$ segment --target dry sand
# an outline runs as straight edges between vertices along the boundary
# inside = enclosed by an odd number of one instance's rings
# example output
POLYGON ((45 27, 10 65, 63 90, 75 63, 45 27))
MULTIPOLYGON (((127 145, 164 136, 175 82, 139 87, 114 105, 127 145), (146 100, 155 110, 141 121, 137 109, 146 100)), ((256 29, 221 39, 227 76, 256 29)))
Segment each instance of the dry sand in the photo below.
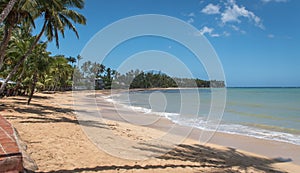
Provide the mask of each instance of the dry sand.
MULTIPOLYGON (((98 97, 96 103, 104 118, 101 122, 96 116, 90 116, 86 117, 80 116, 76 117, 74 112, 72 92, 63 92, 65 93, 45 94, 39 93, 35 95, 30 106, 26 105, 26 97, 12 97, 1 99, 0 114, 9 120, 18 131, 22 141, 28 146, 26 151, 35 162, 39 168, 36 172, 277 172, 300 172, 299 166, 290 162, 280 163, 278 160, 272 159, 252 153, 213 144, 209 144, 201 145, 195 140, 188 138, 174 148, 170 148, 169 143, 165 142, 174 138, 175 141, 182 138, 180 132, 184 131, 185 127, 176 126, 177 131, 170 135, 164 136, 171 122, 165 119, 155 117, 155 125, 140 126, 127 123, 118 118, 115 107, 111 104, 98 97), (142 160, 131 160, 134 159, 144 159, 150 157, 150 159, 142 160)), ((92 110, 91 105, 79 106, 80 102, 75 102, 77 113, 83 115, 88 114, 92 115, 98 110, 92 110)), ((136 123, 140 123, 139 119, 129 111, 121 109, 125 118, 132 118, 137 120, 136 123)), ((219 141, 222 137, 226 142, 226 135, 217 134, 219 141)), ((93 98, 91 97, 79 96, 86 100, 93 98)), ((237 140, 244 138, 233 136, 237 140)), ((252 142, 257 142, 253 137, 252 142)), ((278 145, 289 146, 280 143, 278 145)), ((198 133, 193 130, 193 134, 198 133)))

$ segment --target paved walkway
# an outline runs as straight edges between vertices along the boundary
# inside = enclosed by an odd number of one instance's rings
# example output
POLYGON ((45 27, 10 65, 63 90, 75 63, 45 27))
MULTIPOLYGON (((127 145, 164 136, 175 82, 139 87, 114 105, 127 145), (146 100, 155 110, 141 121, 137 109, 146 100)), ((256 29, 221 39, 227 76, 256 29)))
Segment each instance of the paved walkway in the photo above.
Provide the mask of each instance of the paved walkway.
POLYGON ((23 172, 22 156, 16 140, 16 136, 13 128, 11 124, 4 118, 0 115, 0 173, 5 172, 23 172))

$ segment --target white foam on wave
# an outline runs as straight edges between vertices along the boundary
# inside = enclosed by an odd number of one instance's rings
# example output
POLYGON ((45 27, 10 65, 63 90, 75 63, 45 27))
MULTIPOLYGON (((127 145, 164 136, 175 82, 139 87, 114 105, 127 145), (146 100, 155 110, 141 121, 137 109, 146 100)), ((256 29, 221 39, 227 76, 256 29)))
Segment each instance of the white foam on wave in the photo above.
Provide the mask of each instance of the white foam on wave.
POLYGON ((253 137, 261 139, 272 140, 289 143, 297 145, 300 145, 300 135, 290 134, 291 133, 280 132, 262 129, 257 128, 244 125, 236 124, 228 124, 224 123, 218 124, 208 121, 204 117, 192 118, 184 118, 184 116, 179 116, 181 115, 177 113, 163 112, 154 112, 150 109, 142 107, 134 106, 114 100, 113 97, 116 97, 116 95, 112 96, 102 96, 102 98, 109 102, 120 105, 127 109, 130 109, 134 111, 146 114, 154 114, 168 119, 177 124, 186 126, 190 126, 202 130, 211 131, 215 131, 217 126, 217 131, 230 134, 234 134, 246 136, 253 137))
POLYGON ((147 108, 139 107, 135 106, 131 106, 125 105, 123 104, 122 106, 128 109, 130 109, 136 112, 144 113, 147 114, 151 113, 152 110, 147 108))
POLYGON ((106 96, 101 96, 104 100, 110 103, 117 103, 113 98, 112 100, 112 96, 108 96, 110 95, 106 96))
POLYGON ((178 120, 175 122, 181 125, 190 126, 203 130, 211 131, 215 131, 216 127, 217 126, 218 126, 218 130, 216 131, 230 134, 234 134, 253 137, 261 139, 272 140, 283 142, 291 143, 296 145, 300 145, 300 135, 293 134, 268 130, 242 125, 236 124, 228 124, 222 123, 218 125, 213 122, 210 122, 199 118, 195 119, 182 119, 178 121, 178 120))
POLYGON ((166 118, 171 120, 175 117, 177 117, 180 115, 176 113, 162 112, 156 112, 151 109, 147 108, 146 108, 135 106, 123 104, 118 103, 118 104, 123 106, 124 108, 133 110, 133 111, 145 114, 159 115, 158 116, 166 118))
POLYGON ((181 115, 177 113, 162 112, 158 112, 152 111, 152 109, 136 106, 128 105, 124 102, 122 102, 112 99, 117 97, 120 95, 112 95, 110 96, 102 96, 102 98, 108 102, 120 105, 125 108, 128 109, 133 110, 133 111, 142 113, 147 114, 151 114, 158 115, 162 117, 164 117, 171 120, 175 118, 173 117, 178 117, 181 115))

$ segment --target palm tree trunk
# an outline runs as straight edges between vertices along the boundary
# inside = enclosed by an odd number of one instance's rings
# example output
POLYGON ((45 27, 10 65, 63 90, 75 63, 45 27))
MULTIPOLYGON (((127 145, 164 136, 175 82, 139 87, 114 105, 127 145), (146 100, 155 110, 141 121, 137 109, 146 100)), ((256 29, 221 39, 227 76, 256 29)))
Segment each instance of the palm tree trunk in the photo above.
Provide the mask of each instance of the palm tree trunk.
POLYGON ((33 78, 33 82, 31 90, 27 103, 27 105, 29 105, 33 96, 37 81, 37 73, 38 72, 34 73, 33 78))
POLYGON ((12 9, 15 4, 18 0, 10 0, 8 4, 6 5, 5 9, 1 12, 0 17, 0 23, 2 23, 8 15, 12 9))
POLYGON ((1 42, 0 49, 0 70, 2 69, 4 61, 6 49, 8 45, 9 41, 11 37, 13 27, 11 26, 13 25, 8 25, 10 26, 5 26, 3 41, 1 42))
POLYGON ((18 91, 20 87, 22 78, 25 72, 25 67, 23 67, 22 71, 19 77, 18 78, 14 91, 14 95, 18 95, 18 91))
POLYGON ((23 63, 32 52, 33 50, 36 46, 38 42, 43 34, 45 30, 47 21, 45 21, 43 25, 43 27, 41 31, 37 37, 34 42, 26 53, 27 54, 23 55, 21 59, 13 69, 8 75, 5 80, 2 84, 0 90, 0 95, 2 94, 7 84, 7 83, 17 71, 18 69, 23 63))

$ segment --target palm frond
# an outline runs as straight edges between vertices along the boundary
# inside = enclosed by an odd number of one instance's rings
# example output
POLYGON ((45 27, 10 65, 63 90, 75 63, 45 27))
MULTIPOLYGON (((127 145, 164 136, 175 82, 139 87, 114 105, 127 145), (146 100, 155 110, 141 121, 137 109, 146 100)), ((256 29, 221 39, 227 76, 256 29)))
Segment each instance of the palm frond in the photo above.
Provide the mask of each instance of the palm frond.
POLYGON ((84 0, 65 0, 64 3, 65 6, 70 8, 74 8, 74 7, 79 9, 83 9, 84 8, 84 4, 85 4, 84 0))

